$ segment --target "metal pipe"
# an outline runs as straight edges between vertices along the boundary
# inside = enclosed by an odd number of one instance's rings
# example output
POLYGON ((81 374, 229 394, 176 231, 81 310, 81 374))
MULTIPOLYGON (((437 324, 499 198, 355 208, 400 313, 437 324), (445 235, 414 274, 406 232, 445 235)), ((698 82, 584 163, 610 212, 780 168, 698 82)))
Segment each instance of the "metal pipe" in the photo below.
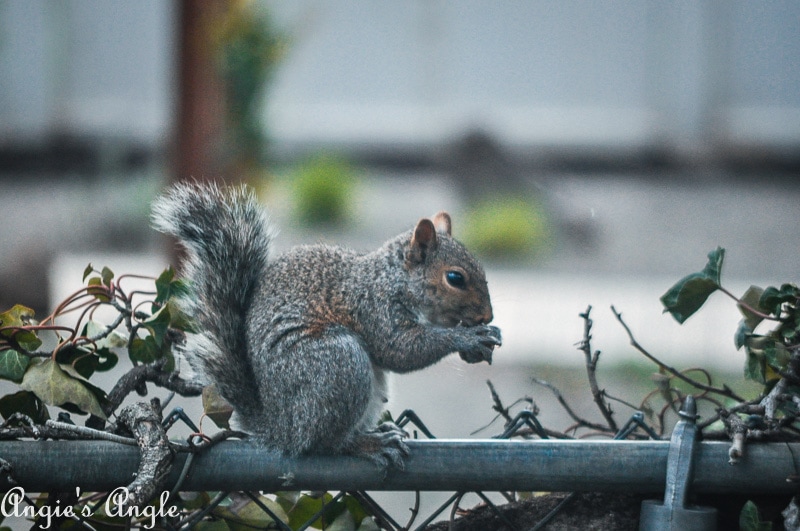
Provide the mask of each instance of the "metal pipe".
MULTIPOLYGON (((410 453, 404 471, 390 469, 385 474, 367 460, 344 456, 312 456, 295 459, 281 457, 242 441, 225 441, 196 456, 181 490, 356 490, 493 491, 506 490, 541 491, 664 492, 669 441, 457 440, 409 440, 410 453)), ((11 465, 13 479, 29 492, 66 490, 107 491, 131 482, 140 458, 138 448, 100 441, 0 441, 0 457, 11 465)), ((795 493, 796 485, 787 481, 800 467, 800 443, 749 444, 744 459, 736 465, 728 465, 728 442, 705 442, 698 444, 692 492, 795 493)), ((177 480, 187 456, 178 453, 167 484, 170 488, 177 480)), ((12 486, 6 477, 1 477, 0 489, 6 490, 12 486)))

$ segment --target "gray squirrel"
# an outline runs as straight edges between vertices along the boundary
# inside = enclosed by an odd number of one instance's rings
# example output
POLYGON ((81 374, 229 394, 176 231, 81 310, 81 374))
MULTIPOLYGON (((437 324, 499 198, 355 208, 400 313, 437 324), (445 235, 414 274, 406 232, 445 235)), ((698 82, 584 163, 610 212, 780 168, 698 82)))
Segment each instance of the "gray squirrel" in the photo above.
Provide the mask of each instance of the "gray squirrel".
POLYGON ((451 219, 446 212, 418 222, 415 228, 390 240, 374 252, 364 253, 327 245, 300 246, 272 259, 269 255, 274 231, 263 209, 246 187, 220 187, 213 184, 179 183, 154 201, 151 217, 156 230, 175 236, 188 251, 182 275, 189 280, 193 294, 185 303, 200 332, 188 335, 182 349, 191 366, 232 405, 244 430, 261 445, 291 456, 309 453, 341 453, 367 457, 384 467, 391 464, 401 468, 408 449, 403 441, 404 433, 391 423, 377 424, 386 396, 385 371, 404 373, 425 368, 456 351, 466 363, 491 362, 493 348, 501 344, 500 329, 488 325, 493 316, 484 270, 469 251, 451 236, 451 219))

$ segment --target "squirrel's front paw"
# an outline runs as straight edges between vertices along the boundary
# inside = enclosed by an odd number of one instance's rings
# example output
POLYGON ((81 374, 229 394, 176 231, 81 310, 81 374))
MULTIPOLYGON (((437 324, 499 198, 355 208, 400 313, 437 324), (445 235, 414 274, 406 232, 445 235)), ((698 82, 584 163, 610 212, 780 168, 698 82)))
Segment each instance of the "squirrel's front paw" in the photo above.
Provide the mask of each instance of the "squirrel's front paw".
POLYGON ((485 361, 491 365, 493 349, 502 344, 501 332, 498 327, 486 325, 480 325, 464 329, 472 334, 473 345, 463 349, 459 349, 459 354, 462 359, 468 363, 477 363, 485 361))
POLYGON ((369 459, 375 463, 378 467, 385 471, 391 466, 400 470, 405 470, 404 458, 409 455, 409 449, 404 440, 407 436, 406 432, 391 422, 384 422, 373 431, 367 432, 357 436, 353 444, 353 453, 369 459))

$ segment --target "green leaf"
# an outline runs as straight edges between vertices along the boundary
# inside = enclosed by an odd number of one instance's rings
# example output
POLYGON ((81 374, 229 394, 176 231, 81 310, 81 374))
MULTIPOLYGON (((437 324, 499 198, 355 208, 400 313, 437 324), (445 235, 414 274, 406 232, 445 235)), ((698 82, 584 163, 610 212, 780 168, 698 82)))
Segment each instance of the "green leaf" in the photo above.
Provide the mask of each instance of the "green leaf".
POLYGON ((109 302, 110 300, 107 289, 103 284, 103 280, 99 277, 91 277, 87 282, 87 293, 94 296, 98 301, 103 302, 109 302))
MULTIPOLYGON (((328 524, 332 521, 348 508, 341 501, 331 505, 332 494, 326 492, 320 497, 312 496, 305 494, 301 494, 298 498, 288 497, 284 494, 278 493, 277 501, 289 516, 289 526, 295 529, 318 513, 322 509, 323 505, 327 505, 326 516, 325 520, 328 524)), ((319 518, 311 525, 319 530, 323 528, 323 520, 319 518)))
POLYGON ((760 301, 765 289, 753 285, 743 294, 737 306, 744 319, 745 322, 752 332, 763 320, 763 316, 753 313, 752 309, 760 310, 760 301))
POLYGON ((185 313, 174 297, 167 301, 165 308, 169 309, 170 321, 169 326, 172 328, 183 331, 193 333, 197 333, 199 330, 195 321, 195 320, 185 313))
POLYGON ((132 362, 150 363, 160 358, 161 350, 151 335, 144 338, 136 338, 132 341, 129 355, 132 362))
POLYGON ((766 366, 764 353, 756 350, 748 349, 746 350, 747 356, 745 364, 744 373, 745 378, 756 382, 760 384, 765 384, 766 382, 765 374, 766 366))
POLYGON ((77 348, 64 348, 59 351, 56 356, 56 360, 60 365, 72 367, 83 378, 88 379, 96 372, 108 371, 114 367, 118 361, 118 355, 108 349, 104 348, 93 350, 81 347, 77 348))
POLYGON ((102 284, 107 287, 110 287, 112 281, 114 277, 114 273, 111 269, 107 267, 103 267, 101 272, 101 276, 102 284))
POLYGON ((739 521, 739 527, 740 531, 772 531, 772 526, 771 522, 764 522, 760 520, 759 512, 757 506, 751 501, 747 501, 740 512, 739 521))
POLYGON ((202 402, 205 415, 211 419, 218 428, 225 429, 230 429, 229 421, 233 413, 233 408, 219 393, 215 385, 205 386, 202 392, 202 402))
POLYGON ((742 319, 739 323, 737 330, 734 336, 734 343, 737 350, 740 350, 742 346, 746 344, 748 338, 752 336, 753 332, 752 328, 748 325, 746 319, 742 319))
POLYGON ((759 308, 776 316, 780 316, 783 304, 788 303, 796 303, 800 294, 800 290, 795 284, 783 284, 780 289, 771 286, 765 289, 760 298, 759 303, 759 308))
POLYGON ((664 312, 669 312, 679 323, 683 323, 701 307, 710 295, 720 287, 721 268, 724 260, 724 249, 720 247, 708 254, 708 262, 702 271, 688 275, 680 280, 667 291, 660 299, 665 308, 664 312))
MULTIPOLYGON (((231 531, 251 531, 254 529, 265 529, 269 527, 273 520, 261 507, 252 500, 247 498, 239 500, 234 499, 230 505, 226 506, 219 506, 212 512, 217 516, 225 519, 231 531)), ((289 519, 282 507, 272 499, 262 495, 259 497, 259 501, 266 506, 279 518, 285 522, 289 519)))
POLYGON ((95 271, 92 264, 90 262, 84 270, 83 274, 82 281, 85 282, 87 277, 92 273, 95 271))
POLYGON ((129 357, 134 364, 139 363, 151 363, 164 357, 168 360, 163 369, 168 372, 174 370, 175 364, 174 358, 169 344, 157 345, 153 336, 149 335, 143 338, 138 337, 133 340, 129 352, 129 357))
POLYGON ((109 332, 106 326, 96 321, 90 321, 83 327, 82 336, 89 338, 96 338, 94 342, 81 347, 67 346, 59 350, 56 356, 56 361, 61 365, 73 367, 81 377, 88 379, 96 372, 107 371, 115 367, 118 361, 118 355, 110 349, 127 346, 127 338, 115 331, 109 332))
POLYGON ((369 517, 369 514, 358 499, 350 495, 345 495, 342 500, 345 505, 350 513, 353 517, 356 522, 362 522, 364 519, 369 517))
POLYGON ((173 296, 180 296, 188 293, 188 285, 183 279, 175 278, 175 272, 171 266, 164 270, 161 274, 155 281, 157 294, 155 301, 159 303, 163 303, 173 296))
POLYGON ((791 357, 790 353, 783 345, 775 344, 775 346, 767 348, 764 351, 766 363, 777 371, 785 369, 788 364, 791 357))
POLYGON ((77 407, 80 411, 90 413, 106 420, 106 416, 95 393, 90 388, 91 384, 82 379, 68 374, 75 371, 68 367, 62 367, 51 359, 47 359, 40 362, 32 363, 26 372, 20 385, 23 390, 31 391, 46 404, 55 406, 64 407, 72 404, 77 407))
POLYGON ((162 346, 164 343, 164 338, 170 325, 171 319, 170 310, 168 306, 165 306, 156 313, 142 323, 145 328, 150 332, 155 341, 158 346, 162 346))
POLYGON ((352 514, 347 511, 343 511, 329 524, 323 528, 327 531, 356 531, 357 529, 356 521, 352 514))
POLYGON ((19 392, 3 396, 0 400, 0 414, 6 420, 13 414, 18 412, 26 415, 32 419, 38 424, 43 424, 49 418, 49 414, 43 402, 33 393, 29 391, 19 391, 19 392))
POLYGON ((123 334, 115 330, 109 332, 107 326, 91 319, 84 328, 83 334, 87 337, 94 338, 102 335, 104 336, 94 342, 98 348, 123 348, 127 346, 128 338, 123 334))
POLYGON ((7 350, 0 353, 0 378, 10 380, 19 383, 21 380, 30 362, 30 358, 13 350, 7 350))
POLYGON ((28 351, 35 351, 42 343, 34 331, 26 330, 21 330, 15 327, 25 327, 36 323, 34 319, 35 313, 33 310, 22 305, 17 304, 7 311, 0 314, 0 327, 11 327, 11 329, 1 331, 0 336, 11 338, 19 344, 19 346, 28 351))

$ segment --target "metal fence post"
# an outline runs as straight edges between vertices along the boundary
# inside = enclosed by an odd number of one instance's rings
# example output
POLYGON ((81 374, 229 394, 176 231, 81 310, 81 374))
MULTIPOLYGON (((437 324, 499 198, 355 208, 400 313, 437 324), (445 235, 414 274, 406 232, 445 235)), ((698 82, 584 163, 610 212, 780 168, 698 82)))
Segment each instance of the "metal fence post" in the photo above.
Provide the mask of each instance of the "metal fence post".
POLYGON ((663 530, 686 531, 716 531, 717 511, 713 508, 687 505, 693 474, 697 432, 696 419, 696 404, 693 396, 687 396, 680 414, 681 419, 676 425, 672 434, 668 455, 665 493, 663 504, 653 500, 643 501, 640 519, 640 531, 663 530))

